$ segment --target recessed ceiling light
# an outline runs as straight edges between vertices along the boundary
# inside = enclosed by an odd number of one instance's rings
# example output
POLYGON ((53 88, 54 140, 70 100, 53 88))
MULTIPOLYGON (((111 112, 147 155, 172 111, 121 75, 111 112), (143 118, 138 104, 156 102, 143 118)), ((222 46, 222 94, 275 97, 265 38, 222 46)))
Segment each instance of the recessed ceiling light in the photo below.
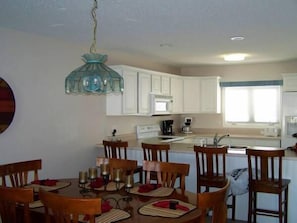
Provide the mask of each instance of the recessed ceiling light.
POLYGON ((162 43, 161 42, 160 47, 172 47, 173 45, 169 43, 162 43))
POLYGON ((232 62, 237 61, 242 61, 246 59, 244 58, 248 55, 240 53, 235 53, 233 54, 228 54, 223 56, 225 61, 234 61, 232 62))
POLYGON ((242 36, 234 36, 229 38, 231 39, 229 40, 236 41, 240 41, 246 39, 242 36))

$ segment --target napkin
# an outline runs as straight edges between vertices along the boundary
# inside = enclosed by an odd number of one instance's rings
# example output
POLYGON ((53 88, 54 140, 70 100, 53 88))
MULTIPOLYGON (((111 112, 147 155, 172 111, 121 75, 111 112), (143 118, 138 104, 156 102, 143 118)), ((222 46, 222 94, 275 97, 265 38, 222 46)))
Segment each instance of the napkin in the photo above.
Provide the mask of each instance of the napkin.
POLYGON ((140 185, 138 191, 138 192, 142 193, 146 193, 161 187, 163 185, 159 184, 143 184, 145 185, 140 185))
POLYGON ((102 178, 100 177, 98 178, 96 178, 96 180, 90 183, 90 187, 93 188, 99 188, 103 186, 104 184, 104 182, 102 178))
MULTIPOLYGON (((113 208, 110 204, 109 201, 103 201, 105 202, 101 203, 101 209, 102 213, 108 212, 109 211, 113 208)), ((83 219, 85 221, 86 221, 90 220, 90 216, 89 215, 85 215, 83 219)))
POLYGON ((46 186, 56 186, 56 182, 57 184, 58 180, 49 179, 45 179, 43 180, 36 180, 31 182, 32 184, 36 184, 46 186))
MULTIPOLYGON (((152 204, 154 205, 152 206, 164 208, 169 208, 170 201, 168 200, 164 201, 160 201, 152 204)), ((176 209, 179 209, 185 211, 189 211, 189 208, 179 204, 176 204, 176 209)))

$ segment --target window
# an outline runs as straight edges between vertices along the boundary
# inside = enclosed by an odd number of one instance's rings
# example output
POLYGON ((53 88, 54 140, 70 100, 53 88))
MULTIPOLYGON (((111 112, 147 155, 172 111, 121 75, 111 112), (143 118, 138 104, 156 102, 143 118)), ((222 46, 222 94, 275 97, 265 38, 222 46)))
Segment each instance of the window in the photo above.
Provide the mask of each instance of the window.
POLYGON ((225 124, 239 125, 242 124, 259 125, 272 124, 279 124, 280 120, 280 86, 243 86, 241 87, 224 87, 223 93, 224 99, 224 114, 225 124))

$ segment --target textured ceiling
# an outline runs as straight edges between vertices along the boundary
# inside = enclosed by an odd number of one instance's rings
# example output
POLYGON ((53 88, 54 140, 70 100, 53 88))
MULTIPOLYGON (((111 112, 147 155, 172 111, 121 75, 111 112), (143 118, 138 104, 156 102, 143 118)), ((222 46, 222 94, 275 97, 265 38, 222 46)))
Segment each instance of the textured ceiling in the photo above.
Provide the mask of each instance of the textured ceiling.
MULTIPOLYGON (((98 0, 97 17, 98 21, 97 40, 97 48, 116 51, 123 53, 132 54, 168 65, 179 66, 210 64, 228 64, 220 56, 229 53, 245 53, 249 55, 244 63, 280 61, 293 59, 297 58, 297 0, 98 0), (245 36, 244 41, 230 41, 231 36, 245 36)), ((92 23, 90 12, 93 4, 93 0, 0 0, 0 27, 8 28, 84 44, 91 44, 92 36, 92 23)))

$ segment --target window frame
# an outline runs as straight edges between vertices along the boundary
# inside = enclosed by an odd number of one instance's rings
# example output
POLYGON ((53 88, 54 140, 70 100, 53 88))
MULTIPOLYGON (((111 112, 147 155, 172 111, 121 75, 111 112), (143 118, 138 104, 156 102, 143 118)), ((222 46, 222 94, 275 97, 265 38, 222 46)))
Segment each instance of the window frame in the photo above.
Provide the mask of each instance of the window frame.
POLYGON ((281 98, 282 86, 279 84, 265 85, 253 85, 249 84, 245 85, 237 85, 239 86, 233 85, 227 85, 221 87, 222 103, 222 109, 223 127, 232 128, 264 128, 271 127, 271 126, 280 128, 281 126, 281 114, 282 96, 281 98), (225 92, 226 88, 237 87, 247 88, 250 87, 260 88, 262 87, 264 88, 269 86, 274 87, 272 86, 279 87, 278 104, 278 122, 269 123, 263 122, 230 122, 226 121, 226 117, 225 108, 226 103, 225 92))

